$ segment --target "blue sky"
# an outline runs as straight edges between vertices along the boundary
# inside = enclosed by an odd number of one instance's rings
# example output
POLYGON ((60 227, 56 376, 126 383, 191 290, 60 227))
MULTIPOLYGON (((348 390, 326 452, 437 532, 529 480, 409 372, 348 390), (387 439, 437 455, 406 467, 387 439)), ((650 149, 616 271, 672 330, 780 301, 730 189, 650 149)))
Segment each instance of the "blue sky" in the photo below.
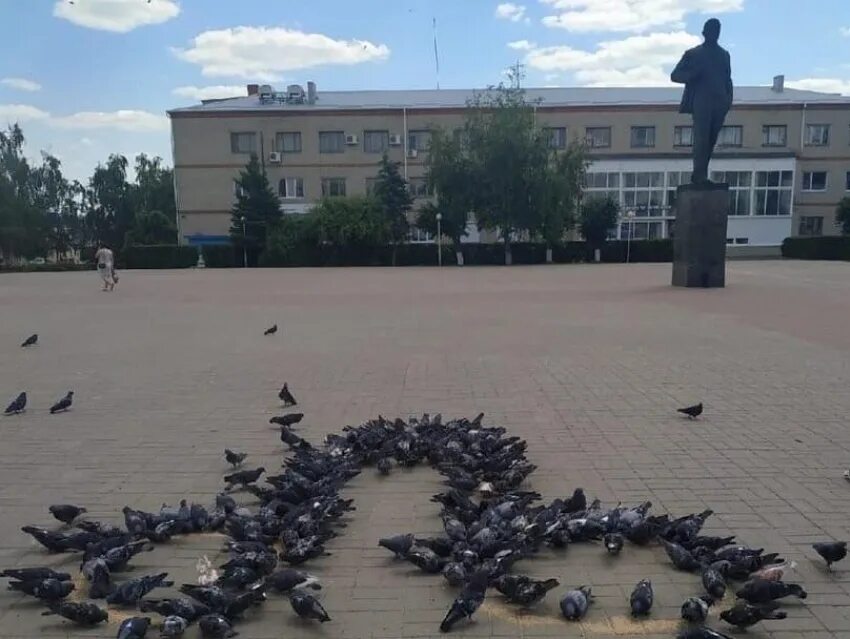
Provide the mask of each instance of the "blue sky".
POLYGON ((30 156, 43 148, 59 156, 69 176, 85 180, 95 165, 114 151, 132 156, 139 152, 163 156, 170 164, 170 144, 165 109, 244 91, 245 83, 262 79, 276 85, 314 80, 321 89, 433 88, 435 84, 432 19, 436 18, 440 57, 440 83, 443 88, 478 87, 499 82, 509 64, 523 62, 526 86, 621 85, 658 85, 666 82, 669 70, 684 49, 698 42, 701 25, 708 15, 716 15, 724 22, 722 41, 731 51, 736 84, 768 84, 774 74, 784 73, 792 86, 850 94, 850 17, 846 0, 603 0, 520 0, 510 3, 488 0, 73 0, 1 0, 0 19, 15 30, 0 41, 0 126, 17 119, 25 130, 30 156))

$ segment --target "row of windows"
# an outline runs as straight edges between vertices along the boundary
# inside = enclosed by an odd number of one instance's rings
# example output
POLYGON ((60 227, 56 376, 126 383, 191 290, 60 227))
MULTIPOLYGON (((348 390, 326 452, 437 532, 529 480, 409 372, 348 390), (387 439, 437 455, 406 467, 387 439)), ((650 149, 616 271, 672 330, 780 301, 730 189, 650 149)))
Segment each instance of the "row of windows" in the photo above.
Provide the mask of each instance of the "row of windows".
MULTIPOLYGON (((278 180, 278 194, 281 199, 303 199, 307 198, 304 183, 304 179, 300 177, 288 177, 278 180)), ((347 179, 342 177, 321 178, 321 196, 328 197, 346 196, 347 192, 347 179)), ((422 176, 408 179, 408 190, 414 198, 425 198, 430 196, 427 180, 422 176)), ((366 191, 369 196, 373 194, 377 178, 366 178, 366 191)), ((234 193, 239 194, 239 184, 234 181, 234 193)))
MULTIPOLYGON (((346 135, 345 131, 320 131, 318 135, 319 153, 343 153, 347 146, 360 145, 356 136, 346 135)), ((386 152, 392 146, 397 146, 401 144, 400 140, 391 138, 389 130, 368 130, 363 132, 362 143, 364 152, 378 154, 386 152)), ((282 153, 301 153, 303 148, 301 131, 285 131, 276 133, 273 150, 282 153)), ((234 132, 230 134, 231 152, 235 153, 254 154, 258 153, 257 142, 257 134, 253 132, 234 132)), ((426 151, 430 143, 430 132, 426 130, 410 130, 408 134, 408 150, 426 151)))

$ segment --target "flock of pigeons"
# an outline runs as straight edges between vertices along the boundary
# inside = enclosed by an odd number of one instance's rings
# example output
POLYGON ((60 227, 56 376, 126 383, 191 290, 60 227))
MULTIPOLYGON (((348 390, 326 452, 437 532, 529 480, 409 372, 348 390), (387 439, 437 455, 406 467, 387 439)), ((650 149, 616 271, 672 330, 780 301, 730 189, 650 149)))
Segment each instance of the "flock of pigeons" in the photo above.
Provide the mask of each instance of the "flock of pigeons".
MULTIPOLYGON (((85 627, 108 621, 109 611, 95 602, 161 614, 161 637, 178 637, 196 621, 203 637, 212 639, 236 636, 233 625, 266 600, 269 591, 285 594, 298 617, 323 623, 331 619, 314 593, 322 589, 317 578, 299 567, 325 553, 325 544, 335 537, 354 501, 341 498, 340 490, 365 467, 373 466, 383 476, 397 468, 428 464, 444 476, 447 487, 431 499, 440 504, 443 533, 430 537, 402 533, 378 540, 379 545, 428 574, 441 574, 449 585, 460 589, 439 627, 444 633, 474 616, 491 587, 522 609, 532 607, 561 585, 557 579, 538 580, 512 571, 516 562, 533 557, 544 546, 562 550, 571 544, 601 542, 607 554, 619 555, 628 542, 637 545, 661 544, 676 569, 700 574, 704 593, 684 600, 680 614, 689 625, 677 636, 681 639, 728 639, 727 635, 705 626, 710 606, 723 599, 731 581, 743 582, 734 594, 739 600, 719 617, 732 626, 746 629, 762 620, 786 617, 776 601, 788 597, 807 598, 802 586, 782 580, 794 565, 771 553, 737 544, 735 538, 700 535, 711 510, 679 517, 651 514, 652 503, 606 509, 578 488, 568 497, 541 504, 541 494, 520 488, 536 467, 525 457, 526 442, 500 427, 484 427, 483 415, 444 422, 440 415, 390 421, 382 417, 328 436, 316 447, 292 430, 304 413, 290 412, 269 420, 280 427, 280 439, 291 451, 280 474, 264 476, 265 485, 257 485, 266 468, 241 469, 248 454, 225 448, 225 459, 235 469, 224 477, 225 486, 211 507, 182 500, 178 507, 163 506, 157 514, 124 506, 124 527, 84 518, 86 508, 67 504, 49 506, 50 513, 65 526, 60 531, 32 525, 21 528, 51 553, 81 553, 80 570, 86 581, 89 601, 67 600, 76 587, 70 574, 45 567, 13 568, 0 571, 11 589, 35 597, 47 605, 43 615, 58 615, 85 627), (181 598, 149 598, 151 591, 175 585, 165 572, 118 581, 136 555, 168 542, 172 537, 210 531, 225 533, 228 562, 202 573, 198 583, 180 585, 181 598), (246 491, 260 503, 254 510, 237 504, 231 492, 246 491)), ((562 593, 558 602, 564 619, 582 620, 594 600, 590 585, 581 585, 562 593)), ((654 598, 652 583, 645 578, 634 586, 628 606, 634 617, 650 615, 654 598)), ((127 618, 119 625, 118 639, 141 639, 149 630, 152 618, 140 615, 127 618)), ((846 541, 813 544, 829 567, 847 555, 846 541)), ((286 408, 298 405, 286 383, 278 394, 286 408)), ((702 404, 679 410, 693 420, 702 413, 702 404)))

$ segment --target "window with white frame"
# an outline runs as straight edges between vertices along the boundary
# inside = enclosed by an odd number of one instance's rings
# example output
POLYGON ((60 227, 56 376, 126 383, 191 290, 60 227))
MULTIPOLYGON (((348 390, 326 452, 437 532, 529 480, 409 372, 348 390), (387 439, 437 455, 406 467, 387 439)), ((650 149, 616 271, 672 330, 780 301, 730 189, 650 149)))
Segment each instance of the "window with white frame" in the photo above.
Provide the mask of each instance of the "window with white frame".
POLYGON ((305 197, 304 190, 304 185, 303 178, 293 177, 288 178, 282 178, 279 182, 279 197, 286 199, 297 199, 305 197))
POLYGON ((676 171, 667 173, 667 194, 666 205, 671 215, 676 203, 677 189, 679 186, 689 184, 691 181, 691 171, 676 171))
POLYGON ((804 236, 820 236, 823 232, 823 216, 801 216, 799 227, 799 235, 804 236))
POLYGON ((386 130, 369 130, 364 131, 363 142, 363 149, 365 153, 383 153, 389 149, 389 132, 386 130))
POLYGON ((674 126, 674 138, 673 145, 679 147, 689 147, 693 146, 693 126, 674 126))
POLYGON ((664 200, 665 192, 663 172, 624 172, 622 176, 623 184, 623 211, 633 210, 638 217, 652 217, 664 215, 664 200))
POLYGON ((721 183, 725 183, 729 185, 729 207, 728 214, 731 216, 746 216, 750 214, 752 195, 752 171, 722 171, 720 172, 712 172, 711 178, 714 182, 721 183))
POLYGON ((608 198, 618 203, 620 202, 619 190, 620 184, 620 174, 617 172, 588 172, 585 176, 585 184, 584 191, 587 197, 608 198))
POLYGON ((741 147, 743 142, 743 127, 739 125, 731 125, 727 126, 723 126, 719 133, 717 141, 717 146, 724 147, 741 147))
POLYGON ((621 239, 644 240, 648 240, 659 239, 663 237, 663 222, 659 221, 637 221, 625 219, 621 222, 620 234, 621 239))
POLYGON ((787 125, 765 125, 761 128, 763 129, 763 146, 787 146, 787 125))
POLYGON ((806 146, 829 146, 829 141, 830 125, 826 124, 809 124, 806 126, 804 142, 806 146))
POLYGON ((247 154, 256 153, 256 132, 230 132, 231 150, 232 153, 243 153, 247 154))
POLYGON ((319 153, 343 153, 345 149, 345 135, 344 131, 319 131, 319 153))
POLYGON ((278 152, 285 153, 300 153, 302 150, 302 141, 301 132, 278 132, 276 135, 275 144, 275 148, 278 152))
POLYGON ((567 140, 567 129, 564 127, 551 127, 546 129, 549 136, 549 147, 555 149, 562 149, 566 148, 567 140))
POLYGON ((655 146, 655 126, 631 126, 631 148, 650 148, 655 146))
POLYGON ((418 152, 427 152, 429 147, 431 136, 431 131, 422 129, 424 130, 410 130, 408 133, 408 150, 414 150, 418 152))
POLYGON ((609 148, 611 145, 611 127, 586 127, 586 143, 589 148, 609 148))
POLYGON ((408 230, 408 243, 428 243, 433 242, 434 238, 430 232, 415 226, 410 226, 408 230))
POLYGON ((803 172, 801 189, 804 191, 823 191, 827 190, 827 172, 823 171, 816 171, 812 172, 803 172))
POLYGON ((243 197, 247 195, 247 192, 238 180, 233 180, 233 193, 235 197, 243 197))
POLYGON ((755 179, 755 192, 754 215, 767 216, 790 215, 793 189, 793 171, 757 171, 755 179))
POLYGON ((412 197, 417 198, 425 198, 429 197, 427 178, 421 177, 412 177, 408 179, 408 189, 412 197))
POLYGON ((346 178, 333 177, 331 178, 322 178, 321 182, 322 196, 325 197, 341 197, 346 195, 346 178))

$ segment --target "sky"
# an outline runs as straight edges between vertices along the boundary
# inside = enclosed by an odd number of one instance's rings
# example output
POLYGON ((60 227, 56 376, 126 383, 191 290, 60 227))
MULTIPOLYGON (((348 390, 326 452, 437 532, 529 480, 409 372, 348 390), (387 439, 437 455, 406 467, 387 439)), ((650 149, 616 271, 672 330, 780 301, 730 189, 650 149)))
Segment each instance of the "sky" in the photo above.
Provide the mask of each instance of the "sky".
POLYGON ((59 157, 67 176, 86 182, 95 166, 113 153, 159 155, 172 164, 167 109, 193 104, 203 98, 242 95, 248 82, 265 82, 277 86, 314 80, 320 90, 435 88, 482 88, 504 80, 507 67, 520 62, 525 86, 658 86, 669 84, 669 71, 686 48, 696 45, 706 17, 719 17, 723 24, 722 43, 732 54, 734 83, 741 85, 770 84, 773 75, 785 74, 787 86, 850 94, 850 14, 845 0, 519 0, 512 2, 483 0, 0 0, 0 21, 5 27, 0 47, 0 127, 18 121, 27 139, 27 154, 36 159, 42 149, 59 157), (439 59, 439 79, 435 62, 435 20, 439 59))

